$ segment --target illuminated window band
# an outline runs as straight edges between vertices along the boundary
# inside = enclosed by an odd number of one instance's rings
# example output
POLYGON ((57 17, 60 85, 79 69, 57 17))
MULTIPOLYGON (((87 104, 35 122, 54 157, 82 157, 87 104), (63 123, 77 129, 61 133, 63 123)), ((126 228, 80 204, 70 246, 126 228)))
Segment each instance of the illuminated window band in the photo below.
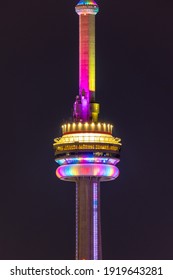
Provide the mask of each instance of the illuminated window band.
POLYGON ((69 123, 62 125, 62 133, 64 134, 76 132, 92 132, 96 133, 96 132, 112 134, 113 129, 113 125, 105 123, 96 123, 92 122, 92 123, 87 122, 81 123, 83 122, 75 122, 73 123, 69 123))
POLYGON ((60 152, 60 154, 64 152, 77 151, 82 151, 86 150, 87 151, 92 150, 90 151, 96 150, 97 152, 97 150, 101 151, 101 150, 114 152, 118 153, 120 150, 121 149, 117 146, 108 144, 76 144, 70 144, 68 145, 58 145, 54 148, 56 148, 55 155, 58 155, 60 152))
POLYGON ((56 174, 59 179, 73 181, 78 177, 100 177, 100 180, 103 181, 113 180, 119 176, 119 170, 116 166, 112 165, 102 164, 70 164, 68 165, 63 165, 57 168, 56 173, 56 174))
POLYGON ((99 164, 97 163, 106 164, 116 165, 120 160, 116 158, 97 157, 91 157, 83 156, 81 157, 77 157, 61 159, 56 159, 55 161, 60 165, 72 164, 87 163, 94 163, 99 164))
POLYGON ((62 144, 73 143, 98 143, 107 144, 105 143, 116 144, 121 145, 121 139, 116 137, 116 138, 111 135, 107 134, 99 133, 70 133, 72 134, 63 135, 62 137, 54 139, 55 142, 54 145, 58 144, 58 145, 62 144))

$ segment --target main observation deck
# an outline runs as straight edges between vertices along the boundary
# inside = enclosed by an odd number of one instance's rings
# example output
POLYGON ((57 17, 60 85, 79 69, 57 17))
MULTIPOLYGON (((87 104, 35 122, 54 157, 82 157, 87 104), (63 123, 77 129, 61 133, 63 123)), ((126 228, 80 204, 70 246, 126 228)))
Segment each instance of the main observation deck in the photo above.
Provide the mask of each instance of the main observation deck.
POLYGON ((62 130, 63 136, 55 139, 54 140, 55 160, 60 166, 57 170, 57 175, 60 179, 74 181, 75 177, 84 176, 96 176, 100 177, 102 181, 112 180, 119 175, 118 170, 115 166, 120 160, 121 139, 116 137, 116 138, 112 136, 113 127, 111 124, 101 123, 87 123, 89 122, 83 123, 70 123, 62 125, 62 130), (70 172, 72 175, 77 174, 74 176, 70 176, 70 172))
POLYGON ((56 159, 63 157, 66 155, 70 156, 70 153, 77 154, 88 151, 88 152, 92 152, 98 155, 102 156, 110 153, 118 158, 121 146, 121 139, 116 137, 112 136, 113 125, 104 123, 93 123, 95 122, 90 123, 86 122, 87 123, 82 123, 70 123, 62 125, 62 130, 63 136, 58 138, 54 139, 54 145, 55 155, 56 159))

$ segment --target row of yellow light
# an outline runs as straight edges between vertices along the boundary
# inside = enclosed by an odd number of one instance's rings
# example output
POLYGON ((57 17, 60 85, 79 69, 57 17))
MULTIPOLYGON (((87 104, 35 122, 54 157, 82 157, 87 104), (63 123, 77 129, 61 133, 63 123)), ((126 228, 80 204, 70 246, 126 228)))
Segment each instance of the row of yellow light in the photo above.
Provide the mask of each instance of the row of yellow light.
POLYGON ((114 126, 109 124, 103 123, 93 123, 95 122, 90 123, 86 122, 87 123, 80 123, 82 122, 76 123, 75 122, 71 124, 72 123, 70 123, 62 125, 62 127, 71 126, 71 125, 74 126, 78 126, 76 125, 80 126, 83 125, 87 126, 90 125, 95 126, 95 125, 99 126, 102 125, 107 126, 105 125, 113 127, 114 126))
POLYGON ((78 122, 80 123, 74 123, 70 124, 70 123, 62 125, 62 129, 70 129, 71 127, 76 128, 76 127, 81 128, 83 126, 87 128, 89 126, 93 127, 92 128, 96 127, 101 128, 102 125, 106 130, 106 126, 110 131, 111 128, 111 130, 113 129, 113 125, 104 123, 93 123, 95 122, 89 123, 84 123, 78 122))

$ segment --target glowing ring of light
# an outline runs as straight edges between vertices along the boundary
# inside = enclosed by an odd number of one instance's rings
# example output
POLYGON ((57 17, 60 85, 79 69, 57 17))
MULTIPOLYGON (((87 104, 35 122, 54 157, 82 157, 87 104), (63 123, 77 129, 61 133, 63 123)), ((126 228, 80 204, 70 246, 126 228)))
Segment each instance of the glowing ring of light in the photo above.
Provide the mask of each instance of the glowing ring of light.
POLYGON ((85 0, 80 0, 78 4, 77 3, 77 7, 79 5, 94 5, 94 6, 98 4, 93 0, 87 0, 83 1, 85 0))
POLYGON ((116 165, 120 160, 116 158, 97 157, 82 156, 80 157, 75 157, 59 159, 55 159, 55 160, 59 165, 70 164, 78 164, 83 163, 81 164, 87 163, 92 164, 90 163, 103 164, 107 164, 116 165))
POLYGON ((105 181, 112 180, 116 179, 119 175, 119 170, 116 166, 105 164, 70 164, 66 165, 63 165, 57 168, 56 173, 56 174, 59 179, 71 181, 75 181, 77 177, 99 177, 101 181, 105 181))

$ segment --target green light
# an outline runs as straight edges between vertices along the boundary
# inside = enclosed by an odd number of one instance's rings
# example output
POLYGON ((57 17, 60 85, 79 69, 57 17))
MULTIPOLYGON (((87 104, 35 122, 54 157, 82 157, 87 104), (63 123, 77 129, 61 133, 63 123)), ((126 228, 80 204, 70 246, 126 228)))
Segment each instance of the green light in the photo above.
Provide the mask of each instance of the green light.
POLYGON ((93 0, 80 0, 78 4, 76 5, 92 5, 96 6, 98 4, 93 0))

